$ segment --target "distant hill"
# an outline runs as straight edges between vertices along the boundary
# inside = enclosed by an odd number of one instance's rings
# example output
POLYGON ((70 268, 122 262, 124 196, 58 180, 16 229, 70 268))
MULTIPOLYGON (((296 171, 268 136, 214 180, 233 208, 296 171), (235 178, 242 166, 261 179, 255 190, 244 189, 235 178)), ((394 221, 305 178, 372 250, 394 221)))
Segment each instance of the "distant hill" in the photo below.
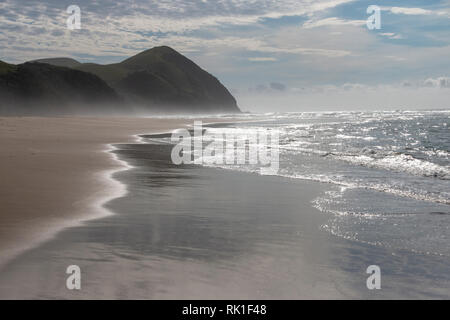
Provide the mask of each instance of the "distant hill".
MULTIPOLYGON (((95 76, 110 88, 123 100, 123 109, 126 113, 131 109, 143 112, 192 113, 235 113, 240 112, 235 99, 219 80, 176 51, 168 46, 151 48, 119 63, 106 65, 87 63, 81 63, 71 58, 53 58, 36 60, 34 64, 38 63, 72 70, 95 76)), ((0 94, 2 85, 2 65, 0 65, 0 94)))
POLYGON ((122 107, 123 101, 113 89, 109 87, 106 83, 95 75, 68 68, 54 66, 47 64, 34 62, 17 65, 8 65, 2 62, 0 68, 0 88, 0 114, 7 115, 36 115, 59 114, 94 114, 113 111, 119 112, 122 107))
POLYGON ((153 48, 140 53, 117 64, 102 65, 89 63, 76 66, 75 69, 95 74, 119 92, 131 104, 147 107, 152 106, 163 106, 164 110, 188 110, 200 112, 240 112, 235 99, 225 87, 216 78, 170 47, 163 46, 153 48))
POLYGON ((29 62, 36 62, 45 63, 56 66, 72 68, 73 68, 78 66, 82 64, 74 59, 68 58, 50 58, 46 59, 40 59, 32 61, 29 62))

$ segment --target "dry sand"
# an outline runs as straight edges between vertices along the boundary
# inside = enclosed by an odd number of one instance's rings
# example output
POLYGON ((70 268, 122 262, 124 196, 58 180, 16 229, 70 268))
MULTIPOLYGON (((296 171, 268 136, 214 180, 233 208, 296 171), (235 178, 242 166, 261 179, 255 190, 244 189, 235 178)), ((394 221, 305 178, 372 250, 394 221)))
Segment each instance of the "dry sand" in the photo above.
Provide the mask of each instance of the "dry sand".
MULTIPOLYGON (((110 213, 101 207, 102 203, 125 192, 124 186, 110 178, 111 173, 124 168, 124 164, 116 161, 108 150, 108 144, 134 142, 136 134, 164 132, 192 124, 194 120, 173 119, 64 117, 47 118, 37 117, 0 118, 0 265, 4 263, 19 253, 50 238, 65 227, 74 226, 85 220, 100 217, 110 213)), ((206 123, 214 119, 203 119, 206 123)))

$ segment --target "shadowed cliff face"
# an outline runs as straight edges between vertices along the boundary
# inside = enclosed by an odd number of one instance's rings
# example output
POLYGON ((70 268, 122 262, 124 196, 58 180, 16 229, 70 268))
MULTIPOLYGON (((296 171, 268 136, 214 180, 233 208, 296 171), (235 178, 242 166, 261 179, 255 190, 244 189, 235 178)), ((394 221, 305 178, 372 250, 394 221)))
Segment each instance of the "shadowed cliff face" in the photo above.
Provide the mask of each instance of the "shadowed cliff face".
POLYGON ((235 99, 223 85, 213 76, 198 66, 193 62, 169 47, 158 47, 143 52, 122 62, 119 66, 125 70, 126 75, 110 83, 122 93, 140 104, 149 102, 154 104, 171 106, 175 108, 184 106, 194 111, 210 111, 239 112, 235 99))
POLYGON ((176 51, 168 47, 154 47, 117 64, 101 65, 89 63, 83 64, 68 58, 44 59, 16 66, 0 62, 0 113, 26 113, 30 111, 65 113, 87 112, 92 113, 110 111, 128 114, 131 110, 144 113, 158 112, 169 113, 236 113, 240 112, 235 99, 230 93, 216 78, 176 51), (72 105, 79 105, 75 109, 72 105))

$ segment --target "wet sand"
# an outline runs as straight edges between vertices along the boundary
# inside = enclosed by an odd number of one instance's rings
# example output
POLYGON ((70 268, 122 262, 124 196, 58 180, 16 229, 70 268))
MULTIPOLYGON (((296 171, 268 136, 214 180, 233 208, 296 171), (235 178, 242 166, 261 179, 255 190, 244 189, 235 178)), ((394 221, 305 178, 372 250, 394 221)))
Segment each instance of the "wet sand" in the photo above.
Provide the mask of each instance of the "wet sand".
POLYGON ((122 164, 116 161, 106 151, 109 143, 125 143, 134 141, 133 135, 143 133, 162 132, 192 124, 192 120, 172 119, 60 117, 56 118, 22 117, 0 118, 0 236, 0 266, 17 254, 50 238, 63 228, 76 225, 81 221, 111 214, 100 206, 102 202, 124 193, 123 185, 109 178, 109 173, 121 169, 122 164))
POLYGON ((190 299, 295 298, 320 297, 337 298, 342 295, 335 287, 333 276, 328 267, 322 273, 320 264, 316 260, 328 259, 327 247, 318 228, 323 217, 311 207, 310 201, 324 189, 320 184, 310 183, 287 184, 280 179, 191 166, 174 166, 170 160, 170 146, 124 146, 115 153, 137 168, 116 174, 115 178, 130 186, 127 196, 110 201, 105 207, 118 214, 89 222, 81 226, 64 230, 54 239, 18 257, 1 270, 0 283, 0 298, 53 299, 58 298, 79 299, 190 299), (83 273, 82 291, 70 291, 65 288, 66 267, 73 264, 79 265, 83 273))
POLYGON ((128 193, 107 203, 106 207, 117 214, 86 222, 81 226, 66 229, 55 238, 17 257, 0 270, 0 298, 7 299, 25 298, 38 299, 303 299, 320 299, 437 298, 448 297, 449 278, 437 278, 447 267, 447 260, 379 247, 335 237, 320 228, 331 217, 314 209, 309 202, 331 187, 327 184, 192 166, 174 166, 169 159, 171 145, 119 145, 115 155, 133 165, 133 169, 116 173, 114 178, 128 185, 128 193), (382 267, 382 290, 368 290, 366 286, 366 268, 373 263, 382 267), (81 269, 81 291, 71 291, 66 288, 66 267, 77 264, 81 269))

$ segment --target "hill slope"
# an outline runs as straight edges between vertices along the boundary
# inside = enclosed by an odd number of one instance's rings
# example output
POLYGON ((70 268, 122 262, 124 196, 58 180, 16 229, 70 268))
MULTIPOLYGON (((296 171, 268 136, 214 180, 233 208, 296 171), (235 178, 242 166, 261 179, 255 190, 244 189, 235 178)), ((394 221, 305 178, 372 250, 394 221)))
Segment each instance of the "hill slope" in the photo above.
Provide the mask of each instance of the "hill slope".
POLYGON ((10 67, 4 72, 0 72, 0 114, 31 115, 89 113, 100 113, 106 110, 116 110, 122 101, 113 89, 109 87, 106 83, 95 75, 63 67, 59 67, 41 63, 27 63, 10 67))
POLYGON ((127 75, 111 85, 139 102, 167 105, 174 108, 181 106, 188 106, 196 111, 211 111, 216 110, 234 112, 239 112, 235 99, 225 87, 213 76, 198 66, 193 62, 169 47, 157 47, 143 52, 120 63, 121 68, 127 70, 127 75))
MULTIPOLYGON (((170 47, 162 46, 147 50, 116 64, 103 65, 91 63, 79 64, 74 64, 72 68, 97 75, 120 94, 128 104, 146 111, 215 113, 219 112, 232 113, 240 112, 235 99, 219 80, 170 47)), ((61 62, 54 59, 46 59, 47 63, 54 64, 61 62)))
POLYGON ((29 62, 34 62, 45 63, 56 66, 72 68, 74 68, 82 64, 74 59, 68 58, 61 57, 63 58, 56 58, 40 59, 32 61, 29 62))
POLYGON ((9 64, 2 61, 0 61, 0 75, 5 74, 11 71, 13 71, 17 68, 13 65, 9 64))
POLYGON ((240 112, 235 99, 230 93, 217 79, 190 60, 171 48, 166 46, 151 48, 119 63, 107 65, 89 64, 84 64, 76 67, 77 69, 97 75, 114 88, 131 104, 146 107, 161 108, 166 111, 177 111, 188 110, 196 112, 240 112))
POLYGON ((0 64, 0 95, 7 96, 9 103, 31 104, 37 102, 46 104, 51 103, 63 103, 72 100, 72 95, 76 96, 80 103, 88 103, 92 105, 96 103, 115 103, 122 98, 122 111, 127 114, 131 109, 145 113, 153 112, 174 113, 236 113, 240 112, 235 99, 219 80, 179 53, 168 47, 164 46, 152 48, 116 64, 103 65, 90 63, 82 63, 70 58, 58 58, 42 59, 16 66, 5 64, 0 64))

